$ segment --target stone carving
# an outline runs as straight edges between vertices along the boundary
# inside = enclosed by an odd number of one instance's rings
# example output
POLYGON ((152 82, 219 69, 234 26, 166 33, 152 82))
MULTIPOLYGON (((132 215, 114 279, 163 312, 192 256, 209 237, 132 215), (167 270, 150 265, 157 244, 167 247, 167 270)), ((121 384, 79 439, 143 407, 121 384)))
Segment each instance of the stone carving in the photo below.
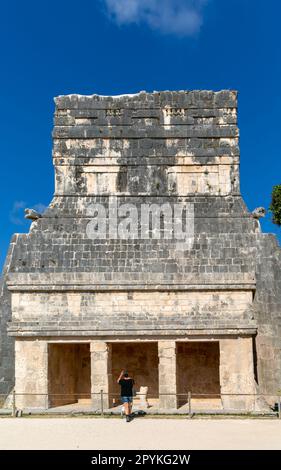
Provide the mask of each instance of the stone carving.
POLYGON ((266 209, 263 207, 259 207, 255 209, 254 210, 252 213, 253 218, 258 219, 263 218, 261 217, 265 217, 266 213, 266 209))
POLYGON ((25 219, 33 220, 34 221, 42 217, 42 215, 40 213, 33 209, 26 208, 25 211, 25 219))
POLYGON ((137 397, 140 401, 140 407, 144 408, 148 408, 149 406, 148 399, 147 401, 148 387, 146 386, 141 386, 139 391, 135 393, 137 394, 136 395, 135 400, 137 397))
POLYGON ((122 110, 120 109, 107 109, 106 112, 106 116, 115 117, 121 116, 122 114, 122 110))
POLYGON ((168 107, 164 109, 167 116, 184 116, 185 114, 185 110, 184 108, 180 108, 168 107))

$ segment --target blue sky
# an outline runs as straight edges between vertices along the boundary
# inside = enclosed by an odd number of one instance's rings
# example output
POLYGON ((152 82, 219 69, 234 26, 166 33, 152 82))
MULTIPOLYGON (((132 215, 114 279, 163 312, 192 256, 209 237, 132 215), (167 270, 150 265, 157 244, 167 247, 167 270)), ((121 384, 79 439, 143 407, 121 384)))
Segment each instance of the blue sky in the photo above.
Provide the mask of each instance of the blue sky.
MULTIPOLYGON (((272 185, 281 183, 280 147, 281 71, 280 30, 281 3, 276 0, 116 0, 51 0, 47 2, 11 0, 4 0, 1 5, 0 32, 1 62, 0 86, 1 94, 1 168, 0 203, 1 216, 0 237, 0 267, 3 263, 12 233, 28 231, 29 222, 24 220, 23 208, 49 204, 52 197, 54 182, 51 154, 51 135, 54 106, 53 96, 70 93, 91 94, 117 94, 170 89, 237 89, 239 93, 239 117, 241 157, 241 191, 250 210, 258 206, 269 207, 272 185)), ((281 229, 273 225, 269 215, 262 223, 264 231, 277 233, 280 239, 281 229)))

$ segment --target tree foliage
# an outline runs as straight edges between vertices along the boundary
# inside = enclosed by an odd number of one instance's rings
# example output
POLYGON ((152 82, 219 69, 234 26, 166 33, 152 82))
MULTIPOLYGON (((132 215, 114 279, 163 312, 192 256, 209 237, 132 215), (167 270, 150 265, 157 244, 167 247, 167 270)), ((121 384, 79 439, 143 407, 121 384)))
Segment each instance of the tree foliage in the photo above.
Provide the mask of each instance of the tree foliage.
POLYGON ((281 184, 274 186, 272 192, 270 210, 272 213, 272 221, 279 226, 281 226, 281 184))

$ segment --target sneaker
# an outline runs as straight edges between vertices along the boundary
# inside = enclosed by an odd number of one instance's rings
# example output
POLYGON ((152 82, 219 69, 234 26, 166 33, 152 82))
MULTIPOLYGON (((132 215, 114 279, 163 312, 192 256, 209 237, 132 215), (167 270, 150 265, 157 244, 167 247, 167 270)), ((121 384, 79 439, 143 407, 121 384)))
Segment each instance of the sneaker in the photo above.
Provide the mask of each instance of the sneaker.
POLYGON ((131 420, 131 419, 129 415, 126 415, 126 422, 130 422, 131 420))

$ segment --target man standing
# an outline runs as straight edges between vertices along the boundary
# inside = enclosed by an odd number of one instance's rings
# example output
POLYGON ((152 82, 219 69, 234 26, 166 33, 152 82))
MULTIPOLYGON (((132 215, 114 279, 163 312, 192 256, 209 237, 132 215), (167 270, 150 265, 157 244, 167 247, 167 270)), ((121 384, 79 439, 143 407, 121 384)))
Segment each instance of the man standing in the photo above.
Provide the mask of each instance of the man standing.
POLYGON ((122 370, 118 379, 117 382, 121 387, 121 400, 124 405, 126 418, 126 422, 130 422, 131 420, 132 403, 133 397, 133 391, 134 381, 129 375, 127 371, 122 370))

